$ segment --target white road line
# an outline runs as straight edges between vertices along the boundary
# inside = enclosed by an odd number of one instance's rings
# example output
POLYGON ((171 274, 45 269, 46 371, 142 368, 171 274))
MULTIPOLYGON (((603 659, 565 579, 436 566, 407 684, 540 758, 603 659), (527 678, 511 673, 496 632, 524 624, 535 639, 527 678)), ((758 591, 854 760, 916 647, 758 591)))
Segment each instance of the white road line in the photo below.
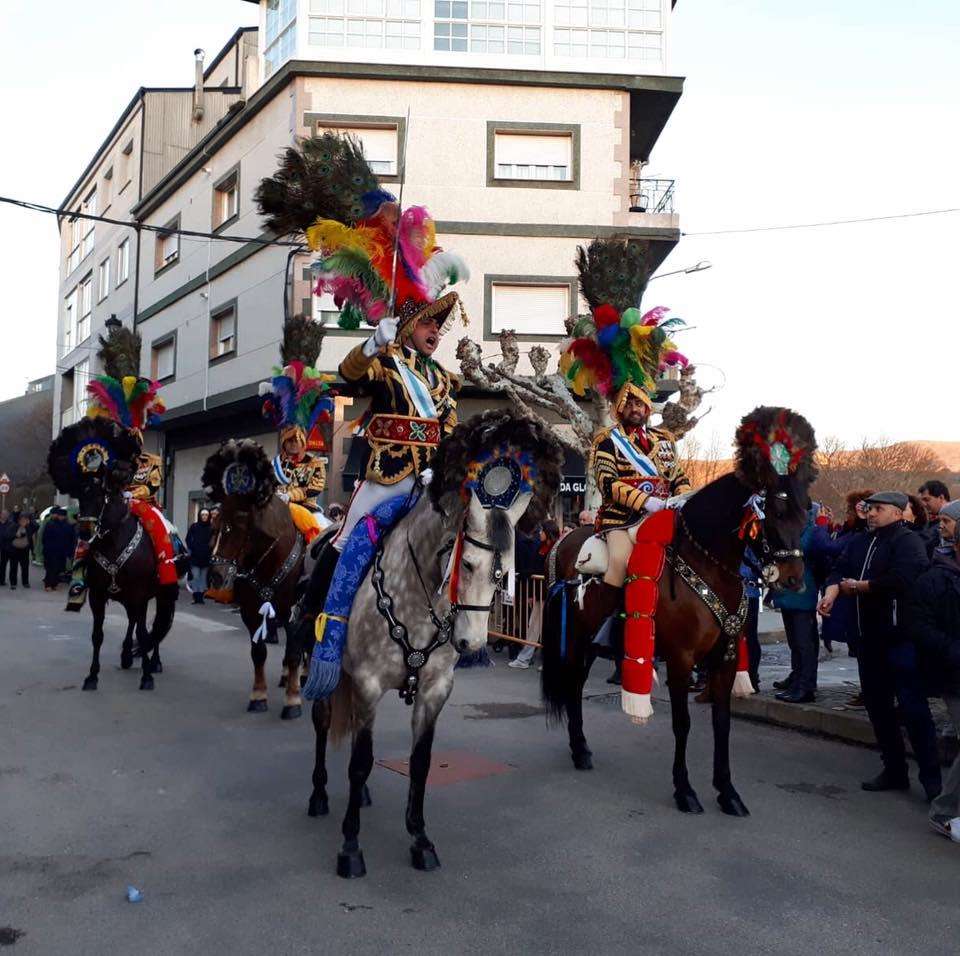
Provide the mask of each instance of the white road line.
MULTIPOLYGON (((173 627, 176 628, 178 622, 186 622, 190 626, 204 633, 220 633, 231 630, 244 630, 237 626, 206 618, 191 612, 176 610, 173 627)), ((105 616, 105 623, 125 630, 127 626, 126 616, 115 613, 110 613, 105 616)))

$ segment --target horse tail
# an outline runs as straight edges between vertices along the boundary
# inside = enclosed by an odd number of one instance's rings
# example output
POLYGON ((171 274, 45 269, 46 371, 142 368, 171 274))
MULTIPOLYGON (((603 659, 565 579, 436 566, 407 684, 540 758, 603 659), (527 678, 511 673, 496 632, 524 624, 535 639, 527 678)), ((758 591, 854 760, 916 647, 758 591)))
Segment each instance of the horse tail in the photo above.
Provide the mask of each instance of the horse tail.
POLYGON ((331 714, 329 736, 331 743, 336 746, 352 735, 355 729, 355 688, 353 680, 346 672, 342 670, 338 684, 330 698, 331 714))
POLYGON ((541 695, 549 722, 561 722, 565 719, 568 701, 579 693, 578 668, 575 659, 573 620, 570 604, 574 599, 575 585, 565 583, 552 589, 544 605, 542 627, 541 695))
POLYGON ((172 626, 177 598, 176 591, 172 593, 164 593, 167 589, 161 588, 156 598, 156 609, 150 636, 155 646, 159 644, 169 632, 172 626))

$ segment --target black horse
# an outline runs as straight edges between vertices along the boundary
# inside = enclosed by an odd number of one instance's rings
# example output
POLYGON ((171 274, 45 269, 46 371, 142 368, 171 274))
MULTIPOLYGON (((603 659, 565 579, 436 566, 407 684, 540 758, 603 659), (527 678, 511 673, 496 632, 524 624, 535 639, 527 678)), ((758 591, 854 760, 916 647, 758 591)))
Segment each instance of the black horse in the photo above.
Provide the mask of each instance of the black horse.
POLYGON ((78 523, 85 523, 91 532, 87 557, 87 580, 94 625, 91 637, 93 652, 90 670, 82 685, 84 690, 97 690, 100 667, 100 651, 104 637, 104 621, 107 602, 112 599, 122 604, 128 616, 128 626, 121 650, 121 667, 128 670, 133 664, 133 638, 135 633, 142 658, 140 690, 154 689, 153 674, 162 672, 158 646, 171 628, 177 596, 176 586, 159 586, 157 579, 157 562, 149 536, 131 511, 124 491, 134 475, 141 446, 137 435, 105 418, 86 419, 65 428, 51 446, 48 458, 48 470, 59 492, 79 500, 78 523), (156 599, 156 609, 152 629, 146 626, 149 600, 156 599))

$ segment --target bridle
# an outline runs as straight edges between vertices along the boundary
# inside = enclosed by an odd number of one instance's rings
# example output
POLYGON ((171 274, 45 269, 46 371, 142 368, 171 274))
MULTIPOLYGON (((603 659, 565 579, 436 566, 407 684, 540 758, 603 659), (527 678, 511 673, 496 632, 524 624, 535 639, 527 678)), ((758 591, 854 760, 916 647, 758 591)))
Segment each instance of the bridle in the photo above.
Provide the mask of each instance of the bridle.
MULTIPOLYGON (((492 576, 495 589, 489 603, 485 605, 468 604, 453 600, 443 617, 437 613, 416 554, 407 532, 406 540, 407 550, 421 586, 431 622, 436 629, 433 637, 425 647, 416 648, 411 645, 407 626, 394 615, 394 600, 387 590, 381 565, 385 539, 381 539, 376 550, 371 578, 377 596, 376 603, 377 610, 386 621, 390 638, 398 645, 402 654, 407 674, 400 695, 408 705, 413 705, 418 690, 420 670, 424 667, 433 651, 450 642, 457 616, 463 612, 489 612, 504 581, 501 551, 494 545, 471 536, 464 529, 461 533, 463 541, 494 554, 492 576)), ((447 552, 448 548, 441 551, 440 556, 447 552)))
MULTIPOLYGON (((112 497, 105 492, 99 515, 94 519, 79 519, 93 522, 93 531, 87 544, 90 554, 94 560, 110 578, 107 590, 111 594, 117 594, 121 590, 117 582, 117 576, 137 549, 143 537, 143 527, 139 520, 135 520, 135 531, 116 559, 112 561, 108 559, 92 546, 98 541, 102 542, 117 529, 109 529, 105 534, 101 528, 104 515, 112 497)), ((131 514, 128 506, 127 515, 131 514)))
MULTIPOLYGON (((755 540, 759 542, 759 555, 764 581, 768 584, 774 584, 779 577, 779 570, 776 566, 778 562, 794 559, 803 559, 803 553, 801 549, 772 549, 769 543, 766 527, 766 495, 754 494, 748 501, 746 506, 748 510, 745 520, 749 517, 749 509, 753 512, 759 528, 759 532, 755 540)), ((788 496, 785 491, 775 493, 775 497, 780 500, 786 501, 788 496)))

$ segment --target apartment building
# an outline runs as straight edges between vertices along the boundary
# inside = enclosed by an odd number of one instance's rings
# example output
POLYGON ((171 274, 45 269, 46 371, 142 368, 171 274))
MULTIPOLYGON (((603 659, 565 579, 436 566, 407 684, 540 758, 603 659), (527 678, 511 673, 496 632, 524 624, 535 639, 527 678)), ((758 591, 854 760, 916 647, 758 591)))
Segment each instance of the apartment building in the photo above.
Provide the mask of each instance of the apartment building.
MULTIPOLYGON (((111 313, 139 330, 144 341, 143 372, 162 380, 168 411, 158 441, 167 466, 166 507, 182 527, 202 497, 200 474, 204 460, 224 436, 256 436, 272 454, 277 440, 260 418, 257 388, 276 362, 285 305, 329 323, 320 365, 333 372, 348 349, 370 333, 338 330, 334 304, 312 294, 308 256, 269 242, 251 197, 258 181, 273 171, 280 149, 321 129, 355 133, 387 189, 404 177, 404 203, 425 205, 438 222, 438 243, 463 255, 472 269, 471 281, 459 288, 471 324, 446 335, 438 358, 454 369, 457 340, 466 333, 495 357, 501 329, 515 329, 526 342, 556 345, 566 317, 580 309, 573 260, 576 246, 600 234, 655 239, 665 258, 680 236, 671 181, 645 179, 641 172, 682 91, 682 79, 666 74, 671 0, 432 0, 259 0, 257 27, 238 31, 190 90, 162 91, 178 121, 151 121, 149 91, 141 90, 63 206, 80 209, 112 163, 115 170, 133 129, 133 189, 113 199, 112 213, 165 231, 97 226, 84 246, 87 227, 63 219, 63 313, 54 429, 80 411, 95 329, 111 313), (106 259, 114 286, 101 303, 99 267, 106 259), (123 244, 128 242, 124 284, 116 288, 123 244), (192 111, 199 96, 206 110, 199 122, 192 111), (215 234, 208 239, 179 234, 176 229, 215 234)), ((345 389, 328 443, 330 500, 348 497, 358 456, 348 427, 364 406, 345 389)), ((491 398, 466 390, 460 403, 464 416, 489 405, 491 398)))

